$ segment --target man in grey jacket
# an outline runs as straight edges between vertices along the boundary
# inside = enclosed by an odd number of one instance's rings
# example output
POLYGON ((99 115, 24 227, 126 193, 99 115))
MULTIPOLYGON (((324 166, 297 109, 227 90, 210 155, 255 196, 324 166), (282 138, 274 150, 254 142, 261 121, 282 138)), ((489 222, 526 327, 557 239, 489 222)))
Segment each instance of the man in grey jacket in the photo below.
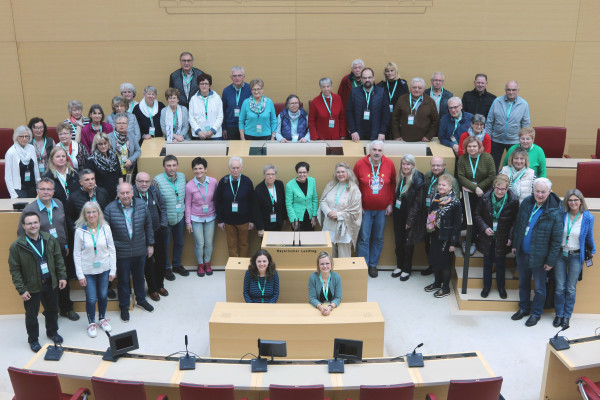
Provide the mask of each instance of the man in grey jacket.
POLYGON ((154 250, 154 239, 152 223, 152 219, 145 202, 133 197, 133 189, 131 184, 124 182, 119 185, 117 194, 118 198, 105 208, 104 215, 106 222, 110 225, 113 235, 117 258, 118 295, 121 318, 124 322, 129 322, 130 282, 130 276, 132 277, 136 302, 139 307, 149 312, 155 309, 146 301, 144 271, 146 258, 152 257, 154 250))

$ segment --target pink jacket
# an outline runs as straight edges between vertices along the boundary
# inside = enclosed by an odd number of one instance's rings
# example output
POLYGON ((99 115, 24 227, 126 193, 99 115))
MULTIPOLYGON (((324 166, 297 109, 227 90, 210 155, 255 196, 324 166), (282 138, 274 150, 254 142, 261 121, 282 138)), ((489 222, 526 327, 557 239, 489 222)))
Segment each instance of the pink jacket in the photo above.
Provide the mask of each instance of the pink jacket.
POLYGON ((216 211, 214 203, 214 196, 217 186, 217 179, 207 176, 208 184, 206 192, 206 202, 203 197, 205 190, 205 186, 200 186, 201 193, 196 185, 196 180, 195 178, 191 180, 186 184, 185 205, 185 220, 187 226, 191 226, 191 217, 192 215, 203 218, 207 218, 215 215, 216 211), (204 204, 208 204, 208 212, 204 213, 202 210, 204 204))

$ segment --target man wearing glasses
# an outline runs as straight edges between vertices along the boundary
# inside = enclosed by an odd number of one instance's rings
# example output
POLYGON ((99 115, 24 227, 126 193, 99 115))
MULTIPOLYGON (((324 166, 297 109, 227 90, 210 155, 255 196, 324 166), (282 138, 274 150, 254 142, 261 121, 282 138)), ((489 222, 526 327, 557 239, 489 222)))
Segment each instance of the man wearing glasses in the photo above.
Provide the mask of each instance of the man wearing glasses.
POLYGON ((449 113, 448 106, 448 102, 451 97, 453 97, 453 93, 443 87, 445 79, 443 73, 439 72, 434 72, 430 81, 431 83, 431 87, 425 91, 425 95, 430 96, 434 100, 440 118, 445 115, 449 113))
POLYGON ((409 87, 410 93, 400 96, 395 106, 392 114, 391 131, 393 140, 401 140, 409 142, 429 142, 432 138, 438 134, 439 126, 439 116, 435 102, 431 97, 424 95, 425 81, 421 78, 417 77, 412 79, 409 87))
POLYGON ((179 105, 189 108, 189 101, 194 94, 199 90, 197 83, 196 85, 197 77, 204 72, 193 66, 194 57, 190 52, 183 52, 180 56, 180 60, 181 68, 173 72, 170 76, 169 83, 169 87, 176 88, 178 89, 180 94, 179 99, 179 105))
POLYGON ((222 95, 224 121, 222 127, 222 133, 223 139, 232 140, 240 140, 239 123, 239 117, 242 105, 245 99, 251 97, 251 89, 249 85, 244 82, 245 76, 245 69, 241 66, 234 66, 231 70, 230 76, 232 84, 224 88, 222 95))
POLYGON ((440 126, 438 134, 438 138, 442 144, 453 149, 455 155, 459 156, 459 143, 462 133, 467 132, 471 125, 471 121, 473 115, 463 110, 461 98, 457 97, 453 97, 448 100, 448 106, 449 114, 446 114, 440 118, 440 126))
POLYGON ((530 116, 528 103, 518 95, 520 88, 518 82, 513 80, 506 83, 505 88, 505 96, 499 97, 493 102, 486 121, 485 130, 491 137, 492 142, 491 147, 491 153, 497 170, 499 167, 504 151, 509 149, 512 145, 519 143, 519 133, 522 128, 530 126, 530 116))
POLYGON ((357 87, 353 88, 346 108, 346 115, 348 128, 351 138, 355 142, 362 140, 385 140, 385 135, 390 118, 389 107, 389 100, 383 89, 374 85, 374 71, 370 68, 364 68, 361 73, 361 79, 362 85, 357 87))

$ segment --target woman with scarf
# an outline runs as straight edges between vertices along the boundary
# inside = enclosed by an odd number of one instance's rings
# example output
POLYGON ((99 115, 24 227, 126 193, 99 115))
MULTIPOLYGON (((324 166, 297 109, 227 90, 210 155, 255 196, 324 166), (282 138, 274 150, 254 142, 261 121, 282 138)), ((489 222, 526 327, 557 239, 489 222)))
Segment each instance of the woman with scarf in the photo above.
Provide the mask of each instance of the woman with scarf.
POLYGON ((356 249, 358 235, 362 219, 362 198, 357 181, 351 168, 345 162, 341 162, 336 165, 333 178, 326 186, 320 201, 317 216, 323 231, 329 231, 332 244, 332 249, 333 257, 351 257, 351 249, 353 244, 356 249))
POLYGON ((277 118, 274 105, 271 99, 263 96, 264 82, 260 79, 253 79, 250 83, 250 87, 252 92, 252 96, 244 100, 240 113, 239 122, 239 127, 241 140, 275 140, 277 123, 277 118))
POLYGON ((95 136, 99 133, 105 133, 109 134, 114 130, 111 124, 104 122, 105 116, 102 107, 98 104, 93 104, 90 108, 88 115, 90 123, 83 127, 81 134, 81 139, 80 143, 85 146, 89 153, 91 153, 92 145, 95 136))
POLYGON ((204 140, 209 139, 218 140, 222 140, 222 125, 224 116, 223 111, 223 105, 221 97, 211 89, 212 81, 212 76, 205 73, 198 75, 197 82, 199 89, 197 93, 191 98, 189 104, 190 110, 191 140, 204 140))
POLYGON ((160 117, 160 125, 166 140, 168 143, 175 142, 182 142, 188 138, 189 125, 188 118, 188 111, 186 107, 179 105, 179 90, 175 88, 168 88, 165 93, 165 97, 168 103, 168 106, 162 109, 160 117))
POLYGON ((458 147, 459 151, 458 155, 460 156, 464 154, 464 142, 466 138, 472 136, 476 136, 482 142, 485 153, 491 154, 491 137, 484 130, 486 118, 480 114, 475 114, 471 120, 471 126, 467 132, 462 133, 460 138, 458 147))
POLYGON ((116 129, 115 118, 116 115, 122 113, 128 116, 128 135, 133 135, 139 143, 141 137, 139 125, 136 117, 131 112, 127 111, 127 102, 124 97, 120 96, 114 96, 111 102, 113 113, 107 116, 106 121, 108 123, 113 127, 113 131, 116 129))
MULTIPOLYGON (((79 143, 80 142, 81 132, 82 128, 89 123, 89 119, 82 116, 83 105, 80 101, 76 100, 72 100, 68 103, 68 107, 69 117, 63 122, 68 124, 70 128, 71 136, 71 140, 75 141, 79 143)), ((58 127, 57 130, 58 133, 58 127)))
POLYGON ((537 178, 533 169, 529 168, 529 160, 528 153, 525 149, 517 148, 511 154, 508 158, 508 165, 503 167, 500 172, 500 174, 508 176, 510 180, 510 189, 518 199, 520 203, 529 196, 533 194, 533 181, 537 178))
POLYGON ((48 157, 55 145, 54 139, 47 137, 47 126, 44 120, 38 117, 34 117, 29 121, 28 126, 33 131, 33 139, 31 143, 34 147, 36 151, 36 157, 40 176, 46 172, 48 163, 48 157))
POLYGON ((70 124, 66 122, 62 122, 57 125, 57 133, 59 140, 59 142, 56 147, 62 148, 67 153, 69 165, 76 171, 79 171, 84 168, 86 160, 90 156, 86 148, 83 144, 73 141, 71 133, 72 133, 70 124))
POLYGON ((36 184, 40 179, 35 147, 29 143, 32 138, 32 131, 26 126, 22 125, 15 129, 13 135, 14 144, 7 151, 5 157, 5 182, 11 198, 33 198, 37 196, 36 191, 36 184))
POLYGON ((106 133, 100 133, 96 135, 92 144, 92 154, 88 159, 85 167, 95 172, 95 176, 96 184, 100 187, 104 188, 108 193, 108 197, 111 201, 116 198, 117 192, 117 185, 123 181, 123 175, 117 153, 112 149, 109 137, 106 133))
POLYGON ((61 147, 57 146, 50 153, 48 165, 48 169, 42 177, 46 177, 52 179, 54 182, 54 196, 52 197, 59 199, 65 206, 71 193, 80 189, 79 177, 77 171, 73 169, 69 161, 68 153, 61 147))
POLYGON ((126 102, 127 108, 126 107, 127 112, 132 113, 135 106, 140 103, 134 99, 137 93, 136 89, 134 85, 130 83, 122 83, 120 86, 120 91, 121 95, 126 102))
POLYGON ((452 189, 453 177, 449 175, 441 175, 438 179, 438 193, 436 193, 427 209, 426 229, 430 234, 429 263, 433 266, 435 281, 423 289, 427 292, 434 292, 434 297, 439 298, 447 296, 450 294, 449 284, 451 275, 452 254, 459 243, 462 215, 462 206, 456 195, 452 189))
POLYGON ((137 160, 141 154, 140 146, 133 136, 127 134, 128 119, 125 114, 118 114, 115 118, 116 127, 116 131, 112 133, 109 137, 112 149, 116 152, 119 162, 120 162, 121 172, 123 176, 133 173, 137 160))
POLYGON ((426 191, 424 174, 416 170, 416 160, 412 154, 407 154, 402 157, 394 201, 393 216, 395 239, 395 251, 397 263, 397 267, 392 274, 392 278, 400 277, 400 281, 407 281, 411 274, 414 245, 423 240, 425 234, 422 222, 425 218, 425 203, 426 191))
POLYGON ((163 103, 156 100, 157 94, 157 89, 153 86, 148 85, 144 89, 144 97, 133 109, 133 113, 137 118, 142 137, 139 142, 140 147, 143 140, 148 140, 154 137, 163 137, 163 133, 160 124, 160 113, 165 106, 163 103))
POLYGON ((514 145, 508 149, 502 165, 507 167, 508 163, 508 159, 514 150, 519 147, 523 148, 528 153, 529 161, 529 168, 533 169, 537 177, 546 177, 546 157, 544 151, 541 147, 534 144, 535 136, 535 130, 531 127, 523 127, 519 133, 519 143, 514 145))
POLYGON ((292 94, 286 100, 286 104, 284 109, 279 115, 277 120, 276 139, 277 140, 283 143, 288 142, 299 142, 303 143, 310 142, 310 134, 308 124, 308 115, 305 110, 300 108, 301 103, 298 97, 292 94))

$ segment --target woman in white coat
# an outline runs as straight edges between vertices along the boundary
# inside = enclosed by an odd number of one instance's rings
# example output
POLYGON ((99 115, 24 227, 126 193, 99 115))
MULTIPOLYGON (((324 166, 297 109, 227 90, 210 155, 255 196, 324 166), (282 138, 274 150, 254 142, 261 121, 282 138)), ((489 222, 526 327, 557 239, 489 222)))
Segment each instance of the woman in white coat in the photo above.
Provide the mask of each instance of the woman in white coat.
POLYGON ((197 82, 200 90, 191 98, 189 106, 189 119, 191 128, 190 133, 191 140, 204 140, 209 139, 218 140, 222 140, 223 106, 222 101, 219 95, 211 89, 212 81, 212 76, 205 73, 198 75, 197 82))

